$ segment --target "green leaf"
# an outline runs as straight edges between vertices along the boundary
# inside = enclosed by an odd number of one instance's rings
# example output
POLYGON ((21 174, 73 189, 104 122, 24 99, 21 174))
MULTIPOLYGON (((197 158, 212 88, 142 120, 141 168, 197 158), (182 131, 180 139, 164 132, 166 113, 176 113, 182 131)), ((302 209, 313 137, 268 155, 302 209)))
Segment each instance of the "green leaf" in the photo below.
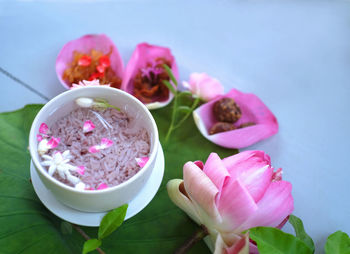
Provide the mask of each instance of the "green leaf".
POLYGON ((192 111, 190 107, 186 106, 179 106, 178 108, 177 106, 177 111, 185 113, 190 113, 192 111))
POLYGON ((169 67, 168 65, 164 64, 163 65, 163 66, 170 78, 175 86, 176 88, 178 85, 178 83, 175 77, 172 72, 172 71, 169 67))
POLYGON ((306 245, 310 247, 310 248, 314 253, 315 248, 314 243, 311 237, 305 232, 302 220, 299 218, 293 215, 290 215, 289 217, 289 221, 290 223, 293 227, 295 231, 296 235, 296 237, 303 241, 306 245))
POLYGON ((294 253, 303 254, 311 254, 313 253, 312 249, 308 247, 305 243, 296 237, 290 234, 285 233, 277 228, 265 227, 257 227, 249 230, 249 234, 250 238, 256 242, 260 254, 296 254, 294 253))
POLYGON ((62 234, 72 234, 73 229, 72 228, 72 224, 66 221, 62 221, 61 224, 61 230, 62 234))
POLYGON ((337 231, 329 236, 325 245, 325 253, 328 254, 350 254, 350 240, 349 236, 345 233, 341 231, 337 231))
POLYGON ((166 85, 169 90, 175 95, 176 95, 176 91, 172 84, 168 81, 166 80, 164 80, 162 81, 164 85, 166 85))
POLYGON ((100 224, 100 226, 98 232, 98 239, 102 239, 106 237, 116 230, 123 222, 127 211, 128 205, 129 204, 125 204, 107 213, 103 218, 100 224))
MULTIPOLYGON (((37 197, 29 180, 30 176, 29 166, 30 162, 30 156, 27 150, 28 144, 28 135, 33 119, 42 106, 38 105, 30 105, 18 111, 0 114, 0 226, 0 240, 1 252, 8 253, 65 254, 80 253, 85 239, 73 229, 72 235, 61 234, 61 219, 52 214, 45 208, 37 197)), ((165 170, 163 180, 160 188, 153 200, 137 215, 123 222, 116 232, 103 240, 103 250, 107 253, 121 253, 125 254, 142 253, 172 253, 189 238, 198 227, 184 212, 173 204, 169 198, 166 189, 166 183, 171 179, 183 177, 182 172, 184 163, 188 161, 199 160, 205 161, 212 151, 217 152, 222 158, 235 154, 237 150, 224 149, 208 141, 200 134, 195 125, 192 118, 188 118, 182 126, 173 132, 168 143, 164 144, 164 137, 169 126, 171 111, 171 105, 151 112, 154 117, 158 127, 159 133, 165 156, 165 170)), ((210 254, 209 250, 202 240, 192 248, 189 253, 210 254)), ((91 237, 97 237, 99 228, 87 227, 80 227, 91 237)))
POLYGON ((101 240, 97 239, 90 239, 86 241, 83 246, 83 250, 82 253, 85 254, 90 252, 96 249, 101 246, 101 240))

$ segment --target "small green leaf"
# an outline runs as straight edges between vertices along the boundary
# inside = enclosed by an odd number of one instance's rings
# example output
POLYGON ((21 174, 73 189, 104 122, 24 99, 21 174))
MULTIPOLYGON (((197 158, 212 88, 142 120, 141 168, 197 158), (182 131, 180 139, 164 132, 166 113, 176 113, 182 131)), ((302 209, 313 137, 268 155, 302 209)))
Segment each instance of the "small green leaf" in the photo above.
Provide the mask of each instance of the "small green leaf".
POLYGON ((311 237, 305 232, 302 220, 299 218, 293 215, 290 215, 289 220, 290 223, 293 227, 295 231, 296 235, 296 237, 303 241, 306 245, 310 247, 313 252, 315 249, 314 243, 311 237))
POLYGON ((101 246, 101 240, 97 239, 90 239, 86 241, 85 242, 83 248, 83 252, 81 253, 85 254, 92 251, 96 249, 100 246, 101 246))
POLYGON ((71 223, 70 223, 66 221, 62 221, 60 227, 62 234, 72 234, 72 227, 71 223))
POLYGON ((267 227, 257 227, 249 230, 249 234, 250 238, 256 242, 260 254, 296 254, 294 253, 303 254, 312 254, 313 252, 305 243, 296 237, 290 234, 285 233, 277 228, 267 227))
POLYGON ((192 111, 190 107, 186 106, 179 106, 177 109, 177 111, 185 113, 190 113, 192 111))
POLYGON ((129 204, 125 204, 107 213, 103 218, 100 225, 98 232, 98 239, 102 239, 109 235, 113 232, 123 223, 126 213, 129 204))
POLYGON ((169 90, 175 95, 176 94, 176 90, 175 89, 171 84, 169 81, 165 80, 162 81, 164 85, 166 85, 169 90))
POLYGON ((172 72, 172 71, 169 67, 168 65, 164 64, 163 65, 163 66, 170 78, 176 87, 178 86, 178 83, 172 72))
POLYGON ((341 231, 337 231, 329 236, 325 245, 325 253, 328 254, 350 254, 350 240, 349 236, 345 233, 341 231))

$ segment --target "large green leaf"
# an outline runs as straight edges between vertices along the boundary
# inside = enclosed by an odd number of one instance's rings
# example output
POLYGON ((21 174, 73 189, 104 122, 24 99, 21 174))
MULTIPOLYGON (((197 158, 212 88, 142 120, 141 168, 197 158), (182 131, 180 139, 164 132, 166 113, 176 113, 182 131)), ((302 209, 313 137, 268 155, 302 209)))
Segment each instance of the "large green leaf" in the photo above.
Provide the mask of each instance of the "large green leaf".
POLYGON ((325 253, 328 254, 350 254, 350 237, 345 233, 341 231, 337 231, 329 236, 325 245, 325 253))
POLYGON ((312 254, 313 250, 309 247, 301 240, 295 236, 285 233, 277 228, 267 227, 258 227, 249 229, 249 234, 250 238, 256 242, 260 254, 312 254))
MULTIPOLYGON (((29 129, 32 121, 42 105, 30 105, 18 111, 0 114, 0 253, 61 253, 81 253, 84 240, 74 229, 71 235, 61 231, 61 220, 49 212, 41 203, 35 193, 29 180, 29 172, 30 156, 27 150, 29 129)), ((152 202, 141 212, 127 221, 116 231, 103 240, 102 249, 107 253, 173 253, 175 249, 191 236, 198 226, 189 219, 186 214, 174 205, 168 197, 165 185, 171 178, 182 178, 182 167, 185 162, 191 160, 206 160, 210 152, 214 151, 224 158, 238 151, 220 148, 203 138, 190 117, 179 129, 173 133, 166 145, 162 140, 168 128, 170 118, 170 106, 152 112, 157 123, 165 155, 166 167, 163 181, 159 190, 152 202)), ((204 242, 200 242, 192 249, 190 253, 210 253, 204 242)), ((97 237, 99 229, 84 227, 82 229, 92 238, 97 237)))

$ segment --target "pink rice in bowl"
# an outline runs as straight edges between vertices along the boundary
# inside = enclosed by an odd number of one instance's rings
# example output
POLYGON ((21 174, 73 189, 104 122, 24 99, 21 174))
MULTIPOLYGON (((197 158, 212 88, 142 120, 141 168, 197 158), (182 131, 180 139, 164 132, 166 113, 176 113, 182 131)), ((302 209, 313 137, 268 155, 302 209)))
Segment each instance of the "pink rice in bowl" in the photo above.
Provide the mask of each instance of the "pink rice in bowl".
MULTIPOLYGON (((136 174, 141 168, 137 162, 137 158, 149 157, 150 153, 150 137, 147 131, 144 127, 137 125, 135 120, 124 112, 111 108, 98 110, 90 108, 78 108, 54 123, 50 128, 50 135, 60 139, 58 146, 47 153, 51 156, 58 151, 63 152, 69 149, 71 157, 69 164, 79 167, 83 166, 85 170, 83 174, 74 171, 70 171, 72 175, 79 178, 85 185, 85 189, 92 190, 115 186, 127 180, 136 174), (102 139, 106 138, 114 142, 111 146, 93 153, 90 148, 100 144, 102 139), (85 121, 91 121, 95 128, 87 132, 82 131, 85 121)), ((75 187, 72 183, 61 177, 56 171, 52 176, 62 182, 70 186, 75 187)))

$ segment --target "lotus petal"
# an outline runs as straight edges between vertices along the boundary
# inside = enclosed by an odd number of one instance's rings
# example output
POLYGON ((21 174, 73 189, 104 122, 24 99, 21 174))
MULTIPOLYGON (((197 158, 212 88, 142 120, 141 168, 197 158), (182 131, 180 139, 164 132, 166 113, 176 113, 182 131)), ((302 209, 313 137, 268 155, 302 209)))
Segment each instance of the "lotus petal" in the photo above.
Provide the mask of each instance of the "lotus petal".
POLYGON ((141 168, 143 168, 148 161, 149 159, 149 157, 143 157, 139 158, 135 158, 135 159, 137 163, 140 167, 141 168))
MULTIPOLYGON (((136 74, 140 71, 143 73, 148 63, 153 62, 157 60, 157 58, 164 58, 172 63, 171 69, 177 81, 179 77, 178 70, 174 57, 171 52, 169 48, 152 45, 146 43, 142 43, 138 44, 129 61, 126 67, 125 72, 122 83, 121 89, 131 94, 134 94, 134 78, 136 74)), ((145 103, 148 109, 154 109, 166 106, 170 103, 174 96, 169 90, 169 96, 166 100, 157 101, 157 97, 153 101, 149 103, 145 103)), ((149 74, 145 73, 146 77, 149 74)))
POLYGON ((89 120, 85 121, 85 122, 83 126, 83 131, 84 133, 92 131, 95 127, 94 123, 90 120, 89 120))
POLYGON ((49 130, 49 128, 46 123, 42 123, 39 128, 39 133, 43 134, 47 134, 49 130))
POLYGON ((108 185, 105 183, 101 183, 97 188, 97 190, 102 190, 108 188, 108 185))
POLYGON ((204 137, 216 144, 228 148, 241 148, 249 146, 259 141, 267 138, 277 133, 278 131, 278 123, 276 118, 263 102, 254 94, 244 93, 234 89, 225 95, 220 96, 196 109, 193 113, 194 120, 198 128, 204 137), (238 129, 217 133, 209 136, 209 130, 217 121, 213 113, 213 104, 217 101, 226 97, 234 99, 240 108, 242 113, 241 118, 233 125, 238 129), (242 128, 238 128, 244 123, 254 123, 254 125, 242 128))
POLYGON ((88 54, 93 49, 100 51, 106 54, 112 49, 112 52, 110 56, 110 65, 114 72, 117 77, 122 78, 123 76, 123 62, 121 57, 117 48, 111 39, 103 34, 98 35, 86 35, 74 40, 70 41, 64 45, 62 49, 58 55, 56 62, 56 72, 57 76, 61 83, 65 88, 70 89, 70 85, 62 78, 64 72, 72 61, 73 59, 73 52, 77 51, 88 54))

